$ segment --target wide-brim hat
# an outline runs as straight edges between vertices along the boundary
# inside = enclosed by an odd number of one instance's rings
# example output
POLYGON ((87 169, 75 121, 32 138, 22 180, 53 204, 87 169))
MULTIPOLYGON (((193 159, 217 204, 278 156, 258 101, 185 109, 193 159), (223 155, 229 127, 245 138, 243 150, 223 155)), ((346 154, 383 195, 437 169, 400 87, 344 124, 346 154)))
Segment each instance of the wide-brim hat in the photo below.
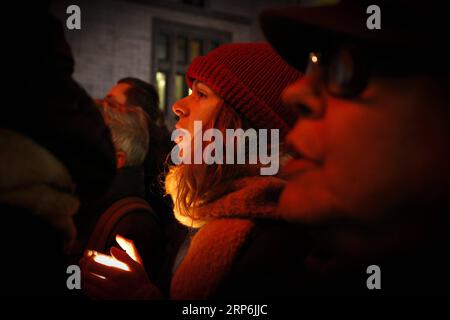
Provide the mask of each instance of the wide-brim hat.
POLYGON ((271 9, 262 12, 259 17, 262 30, 269 42, 287 62, 303 71, 304 65, 309 52, 325 47, 335 42, 349 39, 369 44, 374 48, 383 48, 389 50, 392 54, 409 55, 433 59, 435 63, 437 58, 443 58, 447 60, 448 49, 446 44, 447 32, 449 28, 447 23, 446 10, 436 1, 395 0, 385 1, 331 1, 304 1, 309 4, 271 9), (367 25, 367 20, 375 12, 369 7, 375 5, 379 8, 380 16, 380 29, 370 29, 367 25))

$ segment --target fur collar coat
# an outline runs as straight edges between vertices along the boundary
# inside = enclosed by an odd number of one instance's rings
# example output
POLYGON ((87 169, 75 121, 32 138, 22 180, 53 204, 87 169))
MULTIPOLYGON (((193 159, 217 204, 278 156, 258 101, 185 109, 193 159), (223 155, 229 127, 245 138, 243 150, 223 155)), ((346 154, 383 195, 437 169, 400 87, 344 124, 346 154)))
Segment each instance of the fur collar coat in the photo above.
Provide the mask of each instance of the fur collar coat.
POLYGON ((183 260, 173 275, 170 294, 172 299, 207 299, 215 296, 218 289, 234 265, 241 249, 247 243, 255 225, 254 219, 278 219, 276 211, 278 198, 284 186, 285 182, 277 177, 245 177, 236 181, 229 192, 219 199, 200 208, 200 216, 208 216, 208 221, 196 233, 191 240, 190 246, 183 260))

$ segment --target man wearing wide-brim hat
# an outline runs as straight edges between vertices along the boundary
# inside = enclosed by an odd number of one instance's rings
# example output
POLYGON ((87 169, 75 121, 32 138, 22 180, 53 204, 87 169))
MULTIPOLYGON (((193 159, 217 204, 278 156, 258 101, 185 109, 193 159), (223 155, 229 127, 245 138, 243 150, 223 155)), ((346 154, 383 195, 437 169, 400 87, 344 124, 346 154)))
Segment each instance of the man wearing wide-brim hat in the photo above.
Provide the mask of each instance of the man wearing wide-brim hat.
POLYGON ((289 181, 279 203, 279 213, 288 221, 305 223, 311 230, 315 247, 306 260, 305 286, 312 294, 318 296, 399 297, 444 296, 449 283, 447 250, 450 185, 450 158, 449 57, 445 39, 448 29, 444 9, 435 1, 328 1, 314 4, 309 0, 309 5, 269 10, 261 14, 260 19, 263 31, 271 44, 286 61, 305 73, 305 77, 285 88, 282 101, 297 112, 297 122, 286 138, 294 157, 283 171, 289 181))

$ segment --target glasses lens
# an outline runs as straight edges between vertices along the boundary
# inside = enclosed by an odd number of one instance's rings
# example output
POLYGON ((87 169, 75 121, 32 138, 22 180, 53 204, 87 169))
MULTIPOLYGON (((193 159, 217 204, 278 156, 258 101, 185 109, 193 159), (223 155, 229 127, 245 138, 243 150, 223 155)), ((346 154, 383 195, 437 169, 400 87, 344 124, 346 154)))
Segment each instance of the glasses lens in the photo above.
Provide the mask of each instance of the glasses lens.
POLYGON ((362 51, 349 48, 342 48, 335 51, 330 57, 329 64, 328 62, 326 75, 327 89, 330 94, 338 97, 351 98, 358 96, 364 90, 367 85, 368 79, 368 64, 362 51))
POLYGON ((352 82, 354 74, 354 65, 352 57, 349 51, 339 51, 333 58, 330 62, 328 69, 328 73, 327 77, 328 81, 328 88, 332 94, 340 95, 348 90, 348 87, 352 82))
POLYGON ((307 67, 304 74, 311 75, 316 72, 322 79, 326 85, 327 92, 334 96, 344 98, 354 98, 361 94, 367 86, 369 75, 368 61, 367 57, 361 49, 343 47, 337 50, 334 50, 319 54, 314 52, 309 54, 307 67))

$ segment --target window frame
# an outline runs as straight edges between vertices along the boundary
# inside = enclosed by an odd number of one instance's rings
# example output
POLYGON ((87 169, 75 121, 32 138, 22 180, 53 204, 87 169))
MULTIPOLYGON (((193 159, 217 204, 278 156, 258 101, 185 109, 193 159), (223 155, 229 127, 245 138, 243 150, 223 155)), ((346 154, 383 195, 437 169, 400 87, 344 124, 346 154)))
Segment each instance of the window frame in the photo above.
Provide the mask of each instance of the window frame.
POLYGON ((165 20, 158 18, 153 18, 152 25, 153 32, 152 37, 151 80, 157 86, 156 75, 157 71, 166 72, 166 95, 165 100, 166 104, 165 109, 162 109, 166 119, 166 124, 171 128, 176 121, 176 117, 171 111, 171 107, 175 102, 175 78, 177 74, 185 74, 191 62, 191 41, 195 41, 199 40, 201 45, 200 51, 200 55, 204 55, 209 51, 214 48, 215 43, 223 44, 232 42, 232 33, 227 31, 213 29, 189 25, 187 24, 165 20), (157 44, 159 34, 165 34, 169 36, 168 47, 168 61, 159 61, 156 54, 157 50, 157 44), (176 58, 177 54, 177 41, 178 37, 185 37, 187 40, 187 55, 185 63, 178 62, 176 58))

